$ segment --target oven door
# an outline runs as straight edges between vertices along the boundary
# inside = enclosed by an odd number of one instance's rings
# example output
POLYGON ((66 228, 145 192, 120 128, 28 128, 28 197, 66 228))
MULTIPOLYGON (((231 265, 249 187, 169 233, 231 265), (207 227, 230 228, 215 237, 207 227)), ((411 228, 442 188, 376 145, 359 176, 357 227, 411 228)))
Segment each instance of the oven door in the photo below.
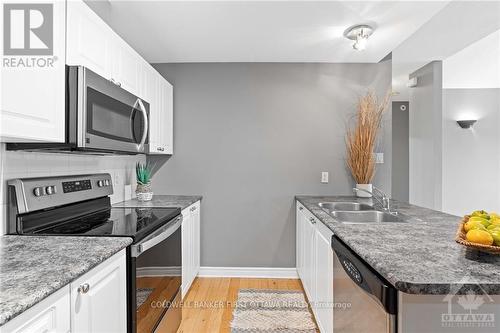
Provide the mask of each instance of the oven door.
POLYGON ((182 319, 181 296, 182 249, 181 238, 181 231, 182 215, 180 215, 138 243, 130 246, 129 251, 130 258, 129 263, 129 288, 128 292, 129 298, 129 332, 151 333, 157 330, 163 332, 176 332, 182 319))
POLYGON ((104 78, 84 67, 79 66, 75 69, 78 73, 77 83, 78 87, 77 116, 78 131, 77 136, 79 149, 89 150, 110 151, 132 153, 143 153, 148 142, 149 110, 149 104, 125 90, 114 82, 104 78))

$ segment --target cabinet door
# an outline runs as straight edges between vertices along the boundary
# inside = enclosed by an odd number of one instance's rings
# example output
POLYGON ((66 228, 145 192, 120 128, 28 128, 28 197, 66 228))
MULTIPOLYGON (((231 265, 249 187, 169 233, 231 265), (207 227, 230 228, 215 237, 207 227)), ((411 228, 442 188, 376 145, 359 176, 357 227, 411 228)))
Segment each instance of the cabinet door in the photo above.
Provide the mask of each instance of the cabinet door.
POLYGON ((192 259, 192 252, 191 243, 193 224, 190 206, 182 211, 183 218, 182 227, 182 286, 182 297, 184 297, 189 289, 191 284, 192 266, 193 266, 192 259))
POLYGON ((193 266, 192 279, 194 280, 198 274, 200 267, 200 232, 201 204, 199 200, 197 203, 193 204, 192 218, 193 224, 193 266))
POLYGON ((84 66, 104 77, 110 79, 112 78, 114 61, 113 60, 112 31, 100 17, 96 14, 82 1, 78 0, 68 1, 67 18, 67 65, 79 65, 84 66))
POLYGON ((304 217, 304 273, 303 284, 307 295, 310 302, 315 302, 315 287, 314 285, 315 281, 314 277, 315 267, 315 241, 316 235, 314 227, 311 221, 312 217, 306 214, 304 217))
POLYGON ((0 328, 1 333, 66 333, 70 331, 70 290, 69 286, 65 286, 47 298, 21 314, 10 321, 0 328))
POLYGON ((160 106, 161 108, 160 112, 161 116, 160 131, 160 144, 164 149, 161 153, 168 154, 173 154, 173 86, 167 81, 161 78, 161 90, 160 94, 161 98, 160 106))
MULTIPOLYGON (((66 6, 64 1, 42 1, 53 5, 53 54, 44 56, 5 56, 3 65, 0 70, 0 141, 5 142, 65 142, 65 85, 66 41, 65 37, 66 25, 66 6), (37 67, 19 65, 22 59, 26 64, 27 58, 36 60, 37 67)), ((1 54, 5 44, 0 43, 1 54)), ((35 5, 37 1, 29 1, 35 5)))
POLYGON ((112 33, 111 48, 111 59, 113 64, 112 69, 112 77, 116 84, 128 91, 136 96, 140 94, 140 88, 139 90, 140 80, 139 75, 141 64, 141 57, 125 42, 115 33, 112 33))
POLYGON ((303 246, 304 229, 303 206, 297 203, 296 216, 296 265, 297 271, 299 278, 304 279, 303 265, 304 245, 303 246))
POLYGON ((314 274, 316 281, 316 300, 315 298, 316 305, 314 313, 321 332, 329 333, 333 331, 333 251, 331 247, 331 240, 332 232, 323 225, 318 223, 316 230, 316 269, 314 274))
POLYGON ((126 273, 125 250, 123 250, 78 279, 71 283, 71 298, 72 332, 76 333, 81 332, 89 333, 96 332, 126 332, 127 326, 126 277, 126 273))

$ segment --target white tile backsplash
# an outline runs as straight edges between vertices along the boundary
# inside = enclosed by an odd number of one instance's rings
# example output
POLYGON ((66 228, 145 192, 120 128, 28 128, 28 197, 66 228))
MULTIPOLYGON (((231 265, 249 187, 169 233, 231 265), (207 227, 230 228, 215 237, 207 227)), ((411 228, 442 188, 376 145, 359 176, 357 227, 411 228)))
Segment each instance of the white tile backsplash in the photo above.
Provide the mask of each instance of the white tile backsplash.
POLYGON ((6 216, 6 206, 7 202, 6 185, 7 180, 14 178, 85 174, 94 173, 110 173, 112 177, 114 185, 114 193, 111 197, 112 203, 123 201, 126 195, 125 186, 131 186, 133 194, 135 190, 135 165, 137 161, 145 161, 145 155, 108 155, 104 156, 72 154, 10 151, 5 151, 5 144, 0 144, 0 235, 5 234, 6 216), (115 183, 116 178, 119 182, 115 183))

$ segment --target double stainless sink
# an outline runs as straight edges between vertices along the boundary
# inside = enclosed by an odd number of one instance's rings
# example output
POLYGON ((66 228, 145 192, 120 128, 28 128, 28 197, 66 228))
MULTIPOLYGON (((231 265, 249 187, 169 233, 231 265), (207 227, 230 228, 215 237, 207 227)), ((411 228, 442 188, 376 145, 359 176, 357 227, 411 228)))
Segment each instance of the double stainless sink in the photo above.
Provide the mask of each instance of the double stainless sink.
POLYGON ((377 210, 371 205, 354 202, 320 202, 318 205, 329 214, 341 222, 346 223, 378 223, 401 222, 408 222, 396 214, 377 210))

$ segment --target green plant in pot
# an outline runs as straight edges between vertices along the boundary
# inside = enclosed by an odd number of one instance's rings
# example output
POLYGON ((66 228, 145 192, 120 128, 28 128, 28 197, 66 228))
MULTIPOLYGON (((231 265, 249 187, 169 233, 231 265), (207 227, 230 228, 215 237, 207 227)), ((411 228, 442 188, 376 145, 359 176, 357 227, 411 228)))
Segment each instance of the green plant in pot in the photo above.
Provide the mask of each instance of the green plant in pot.
POLYGON ((136 178, 137 182, 136 193, 137 199, 140 201, 150 201, 153 196, 151 185, 151 181, 153 168, 152 164, 148 162, 144 163, 138 162, 136 164, 136 178))

